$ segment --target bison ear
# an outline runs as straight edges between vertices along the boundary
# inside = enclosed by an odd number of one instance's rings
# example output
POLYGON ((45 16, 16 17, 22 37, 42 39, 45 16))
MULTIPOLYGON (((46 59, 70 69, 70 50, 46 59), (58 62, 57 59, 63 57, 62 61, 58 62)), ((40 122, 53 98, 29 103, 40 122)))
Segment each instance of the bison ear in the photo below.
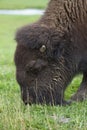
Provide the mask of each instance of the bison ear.
POLYGON ((62 37, 58 38, 59 39, 55 41, 53 45, 53 52, 52 50, 53 54, 53 57, 56 59, 62 57, 60 56, 68 55, 68 54, 72 48, 71 49, 71 44, 70 43, 72 42, 70 38, 70 35, 69 37, 66 33, 66 36, 65 33, 62 37))
POLYGON ((70 39, 67 34, 67 32, 60 31, 56 30, 52 30, 52 38, 51 36, 52 39, 51 40, 52 50, 51 50, 53 58, 56 59, 62 56, 62 54, 63 56, 65 52, 68 45, 68 43, 70 43, 69 39, 70 39))
POLYGON ((47 50, 47 55, 49 59, 53 60, 57 60, 62 56, 63 56, 65 49, 64 44, 61 43, 60 45, 58 42, 58 45, 52 46, 47 50))
POLYGON ((56 47, 55 45, 55 49, 54 47, 52 54, 53 52, 53 57, 54 59, 58 59, 60 57, 64 54, 64 44, 61 43, 59 46, 59 43, 56 47))

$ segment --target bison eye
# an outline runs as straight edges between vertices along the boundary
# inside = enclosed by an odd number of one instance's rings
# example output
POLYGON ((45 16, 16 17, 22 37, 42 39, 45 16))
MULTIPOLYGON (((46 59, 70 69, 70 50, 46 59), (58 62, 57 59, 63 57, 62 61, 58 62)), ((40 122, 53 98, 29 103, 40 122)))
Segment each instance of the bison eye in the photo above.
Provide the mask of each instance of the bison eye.
POLYGON ((42 45, 40 49, 40 52, 43 53, 46 51, 46 46, 44 45, 42 45))

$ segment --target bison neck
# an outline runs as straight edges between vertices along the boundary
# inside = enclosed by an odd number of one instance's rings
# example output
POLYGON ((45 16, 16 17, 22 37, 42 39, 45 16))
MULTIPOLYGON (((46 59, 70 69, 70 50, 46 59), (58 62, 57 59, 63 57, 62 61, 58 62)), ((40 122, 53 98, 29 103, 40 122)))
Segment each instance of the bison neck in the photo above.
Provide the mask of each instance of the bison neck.
POLYGON ((53 26, 53 28, 61 26, 66 26, 66 22, 67 22, 65 11, 63 7, 63 3, 62 0, 57 1, 59 0, 51 0, 49 3, 44 15, 42 16, 40 20, 41 24, 43 24, 47 25, 47 26, 52 28, 53 26))
POLYGON ((44 15, 41 17, 40 22, 42 24, 44 24, 51 27, 56 27, 60 28, 67 29, 72 22, 74 24, 79 22, 82 23, 87 22, 86 18, 87 16, 87 0, 50 0, 50 1, 44 15))

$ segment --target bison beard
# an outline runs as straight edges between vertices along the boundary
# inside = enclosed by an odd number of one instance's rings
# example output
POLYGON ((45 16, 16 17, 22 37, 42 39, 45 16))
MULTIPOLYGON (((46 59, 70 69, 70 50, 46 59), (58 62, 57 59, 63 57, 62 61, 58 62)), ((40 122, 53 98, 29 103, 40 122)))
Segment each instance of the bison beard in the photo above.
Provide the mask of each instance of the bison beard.
POLYGON ((81 73, 83 74, 83 79, 81 84, 75 95, 74 94, 71 98, 72 100, 81 101, 87 98, 87 0, 50 0, 50 1, 46 10, 44 14, 37 22, 30 25, 25 26, 21 28, 17 31, 16 36, 17 45, 15 54, 16 76, 18 82, 20 86, 22 98, 25 104, 39 103, 43 104, 43 103, 55 105, 66 105, 68 102, 64 100, 64 92, 66 88, 76 74, 81 73))

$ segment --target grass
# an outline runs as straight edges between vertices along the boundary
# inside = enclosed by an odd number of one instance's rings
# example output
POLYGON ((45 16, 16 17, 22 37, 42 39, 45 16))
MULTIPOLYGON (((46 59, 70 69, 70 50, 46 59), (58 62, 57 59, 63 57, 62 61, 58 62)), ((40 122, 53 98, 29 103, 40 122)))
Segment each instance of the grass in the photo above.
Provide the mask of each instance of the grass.
POLYGON ((45 8, 48 2, 48 0, 33 0, 35 1, 31 0, 0 0, 0 9, 19 9, 32 8, 39 8, 40 9, 45 8))
MULTIPOLYGON (((16 30, 19 26, 36 21, 39 17, 40 16, 12 16, 0 15, 0 130, 87 130, 87 101, 85 101, 81 103, 74 103, 70 106, 63 107, 55 106, 45 106, 47 105, 42 106, 40 105, 24 106, 20 98, 20 92, 18 84, 16 83, 15 76, 15 67, 13 59, 16 45, 14 39, 14 35, 16 30)), ((81 81, 81 76, 78 76, 73 80, 71 85, 69 87, 66 92, 66 98, 69 99, 69 98, 76 90, 81 81)))

